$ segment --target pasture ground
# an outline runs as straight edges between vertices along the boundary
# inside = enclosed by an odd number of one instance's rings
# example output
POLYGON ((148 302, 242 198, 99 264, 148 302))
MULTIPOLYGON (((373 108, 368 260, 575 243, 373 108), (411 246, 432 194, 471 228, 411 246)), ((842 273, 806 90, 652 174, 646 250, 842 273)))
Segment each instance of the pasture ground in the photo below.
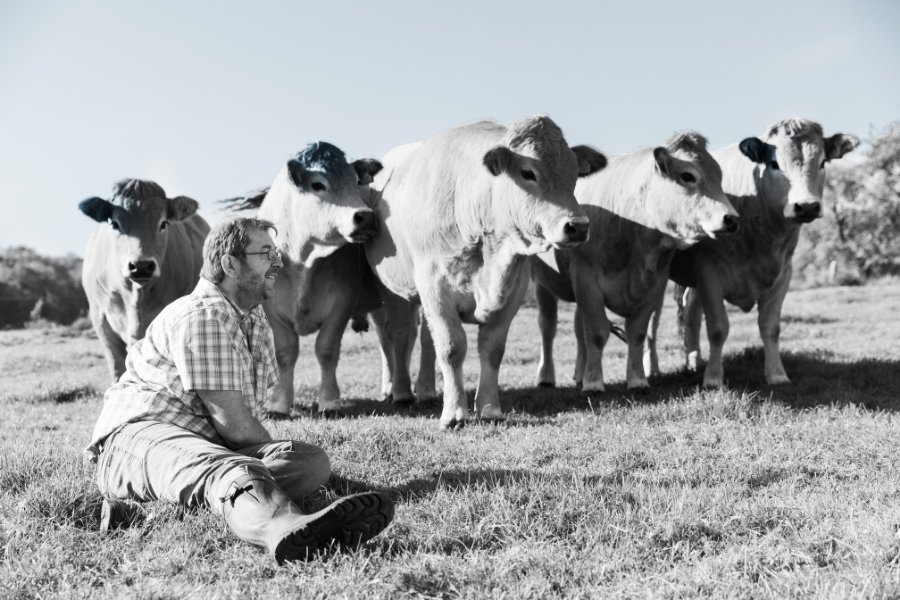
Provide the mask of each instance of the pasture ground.
MULTIPOLYGON (((594 598, 598 597, 897 598, 900 588, 900 284, 865 287, 791 291, 783 318, 783 356, 794 385, 772 389, 764 384, 755 315, 734 312, 726 362, 727 390, 702 391, 699 375, 681 370, 671 305, 667 306, 661 336, 662 375, 649 393, 633 394, 624 389, 624 344, 613 338, 606 352, 607 393, 585 399, 568 383, 574 359, 571 308, 561 307, 556 363, 561 387, 551 391, 532 387, 539 350, 535 310, 524 308, 514 322, 501 372, 502 400, 510 418, 502 425, 472 425, 452 434, 437 430, 437 403, 400 411, 378 402, 379 365, 374 334, 346 334, 339 374, 351 415, 334 421, 307 417, 273 426, 274 433, 323 445, 341 478, 308 503, 311 509, 347 492, 372 487, 388 491, 397 502, 396 520, 388 530, 357 552, 279 568, 265 553, 238 541, 214 515, 153 502, 144 525, 106 534, 97 531, 101 499, 81 458, 107 383, 99 342, 92 335, 63 329, 0 331, 0 598, 370 598, 594 598)), ((310 338, 305 338, 297 378, 300 403, 312 402, 318 378, 310 338)), ((473 394, 477 375, 473 328, 465 374, 473 394)))

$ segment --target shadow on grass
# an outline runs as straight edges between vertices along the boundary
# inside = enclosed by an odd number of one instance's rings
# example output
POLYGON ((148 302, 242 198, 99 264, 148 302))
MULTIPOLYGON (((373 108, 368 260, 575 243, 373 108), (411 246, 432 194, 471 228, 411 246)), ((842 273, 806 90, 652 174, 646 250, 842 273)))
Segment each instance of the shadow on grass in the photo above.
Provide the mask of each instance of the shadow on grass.
POLYGON ((623 489, 623 485, 633 472, 641 470, 645 467, 618 467, 606 475, 589 475, 575 478, 570 474, 555 475, 531 470, 490 469, 465 471, 447 471, 435 472, 432 476, 412 479, 397 487, 373 486, 365 482, 354 480, 334 474, 328 486, 340 496, 367 491, 377 491, 389 494, 394 501, 409 502, 429 497, 441 490, 455 493, 473 489, 479 489, 487 491, 503 488, 521 490, 536 487, 546 488, 548 480, 552 480, 554 485, 551 489, 569 490, 573 485, 595 488, 602 488, 598 492, 600 496, 616 499, 631 505, 637 505, 635 497, 629 492, 623 489))
MULTIPOLYGON (((856 406, 867 409, 900 412, 900 361, 867 359, 850 362, 836 360, 834 353, 825 350, 812 353, 782 353, 783 362, 793 384, 772 387, 765 382, 763 370, 764 360, 762 347, 753 347, 725 357, 724 366, 727 389, 744 393, 754 393, 767 400, 798 409, 820 406, 856 406)), ((680 370, 652 378, 650 390, 628 390, 623 382, 608 384, 605 393, 585 395, 574 385, 552 388, 505 388, 501 390, 501 401, 506 412, 512 415, 520 414, 539 419, 549 419, 563 413, 589 413, 602 406, 623 406, 669 402, 697 394, 702 385, 702 366, 699 372, 680 370)), ((407 416, 413 418, 437 418, 441 409, 440 399, 406 405, 358 398, 348 400, 343 418, 376 415, 407 416)), ((506 426, 533 425, 533 420, 524 422, 512 418, 502 423, 506 426)), ((468 390, 469 406, 473 407, 474 390, 468 390)), ((302 413, 304 418, 314 417, 315 413, 308 410, 302 413)))

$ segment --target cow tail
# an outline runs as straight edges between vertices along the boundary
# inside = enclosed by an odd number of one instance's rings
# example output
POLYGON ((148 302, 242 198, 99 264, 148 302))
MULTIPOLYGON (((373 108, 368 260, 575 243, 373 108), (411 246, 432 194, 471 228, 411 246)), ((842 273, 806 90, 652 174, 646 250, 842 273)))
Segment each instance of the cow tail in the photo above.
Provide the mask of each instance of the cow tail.
POLYGON ((248 193, 247 195, 221 200, 217 202, 224 205, 224 209, 232 211, 239 211, 259 209, 270 188, 264 188, 257 191, 248 193))
POLYGON ((684 300, 687 287, 676 283, 673 290, 673 296, 677 307, 676 319, 679 339, 684 340, 686 330, 685 321, 685 307, 684 300))

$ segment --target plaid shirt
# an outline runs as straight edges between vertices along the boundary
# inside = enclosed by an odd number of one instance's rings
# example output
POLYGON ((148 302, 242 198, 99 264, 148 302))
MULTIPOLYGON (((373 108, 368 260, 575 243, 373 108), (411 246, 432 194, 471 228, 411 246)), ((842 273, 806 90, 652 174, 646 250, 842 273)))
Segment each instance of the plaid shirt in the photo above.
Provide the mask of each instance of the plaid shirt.
POLYGON ((244 314, 238 310, 214 283, 201 278, 193 292, 171 303, 150 324, 144 337, 129 348, 126 360, 126 370, 120 378, 105 394, 103 408, 95 426, 88 452, 96 455, 98 445, 120 426, 130 422, 152 420, 174 424, 222 445, 224 441, 215 429, 210 414, 194 390, 241 391, 244 403, 254 417, 261 418, 268 397, 277 380, 273 335, 261 305, 244 314))

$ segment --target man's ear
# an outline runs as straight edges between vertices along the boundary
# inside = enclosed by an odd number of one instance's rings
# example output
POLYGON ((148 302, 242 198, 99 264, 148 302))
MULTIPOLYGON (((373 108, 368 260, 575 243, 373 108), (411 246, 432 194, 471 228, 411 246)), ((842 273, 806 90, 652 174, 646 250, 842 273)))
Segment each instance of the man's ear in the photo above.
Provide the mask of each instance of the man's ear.
POLYGON ((234 278, 236 277, 236 264, 237 258, 229 254, 224 254, 220 260, 220 264, 225 275, 234 278))

